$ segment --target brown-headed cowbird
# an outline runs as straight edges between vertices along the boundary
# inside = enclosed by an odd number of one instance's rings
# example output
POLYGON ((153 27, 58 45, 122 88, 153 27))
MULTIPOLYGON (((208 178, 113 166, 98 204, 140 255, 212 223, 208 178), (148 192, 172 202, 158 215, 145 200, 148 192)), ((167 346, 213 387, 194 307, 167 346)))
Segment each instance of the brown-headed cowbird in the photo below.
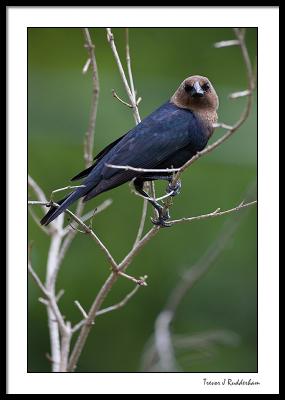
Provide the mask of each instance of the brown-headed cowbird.
MULTIPOLYGON (((214 130, 213 125, 217 120, 218 97, 211 83, 208 78, 196 75, 186 78, 181 84, 169 101, 164 104, 143 120, 135 127, 102 150, 94 159, 94 164, 77 175, 72 180, 84 179, 82 183, 83 187, 78 188, 59 202, 59 207, 52 206, 46 215, 41 219, 41 224, 47 225, 65 210, 71 204, 82 197, 84 202, 102 193, 132 180, 137 191, 147 197, 143 189, 144 181, 161 180, 168 180, 169 184, 168 189, 174 195, 179 192, 180 184, 176 188, 171 187, 172 173, 143 173, 135 171, 111 168, 106 164, 121 165, 126 165, 138 168, 153 169, 179 168, 205 147, 214 130)), ((163 215, 163 207, 158 203, 150 199, 151 204, 158 210, 159 217, 156 223, 165 226, 165 221, 170 215, 163 215)))

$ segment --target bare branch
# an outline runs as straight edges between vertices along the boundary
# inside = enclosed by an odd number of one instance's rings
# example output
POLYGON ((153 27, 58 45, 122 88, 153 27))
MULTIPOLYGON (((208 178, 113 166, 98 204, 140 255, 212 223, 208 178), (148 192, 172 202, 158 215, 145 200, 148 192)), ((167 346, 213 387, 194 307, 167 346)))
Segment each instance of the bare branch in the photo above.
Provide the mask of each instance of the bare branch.
POLYGON ((107 28, 107 39, 109 43, 113 53, 116 62, 123 82, 125 89, 130 100, 135 121, 138 124, 141 120, 138 110, 135 97, 132 92, 129 86, 123 67, 114 41, 114 37, 112 32, 110 28, 107 28))
POLYGON ((150 229, 140 241, 132 249, 126 256, 119 265, 118 267, 119 271, 124 271, 129 265, 133 259, 135 255, 137 255, 140 250, 146 245, 146 243, 158 233, 160 229, 160 226, 155 226, 150 229))
POLYGON ((154 169, 138 168, 127 165, 117 165, 106 163, 105 164, 108 168, 121 169, 128 171, 128 170, 143 173, 153 172, 156 173, 163 173, 168 172, 166 173, 179 172, 180 170, 180 168, 174 168, 158 169, 152 168, 154 169))
POLYGON ((220 211, 220 208, 210 213, 192 217, 185 217, 180 219, 168 221, 172 225, 185 222, 191 222, 195 220, 199 220, 214 217, 220 216, 239 211, 239 210, 252 206, 252 205, 257 204, 257 199, 253 201, 248 203, 242 203, 234 208, 223 211, 220 211))
POLYGON ((86 225, 83 221, 69 210, 66 210, 67 213, 72 216, 72 217, 83 229, 86 233, 90 235, 92 239, 96 242, 104 253, 105 253, 106 257, 110 264, 113 270, 117 270, 117 266, 118 267, 116 262, 107 248, 95 233, 91 228, 86 225))
POLYGON ((32 277, 37 285, 45 296, 46 297, 48 298, 49 295, 47 290, 43 283, 42 283, 40 279, 32 267, 30 260, 28 263, 28 269, 32 277))
MULTIPOLYGON (((98 244, 101 249, 105 254, 112 268, 115 270, 117 269, 117 265, 111 254, 104 244, 101 241, 92 229, 85 224, 82 220, 69 210, 67 208, 64 212, 71 216, 78 224, 78 225, 82 227, 85 233, 90 235, 93 240, 98 244)), ((50 207, 51 203, 49 202, 29 201, 28 204, 31 205, 37 205, 42 204, 50 207)), ((53 202, 52 205, 59 208, 59 204, 53 202)))
POLYGON ((93 87, 91 104, 91 108, 88 129, 86 134, 86 138, 84 152, 84 158, 86 167, 92 164, 93 158, 93 152, 94 136, 96 120, 98 103, 99 95, 99 81, 97 64, 95 54, 95 47, 91 39, 90 33, 88 28, 83 28, 83 32, 85 39, 85 46, 88 52, 91 65, 92 65, 92 83, 93 87))
POLYGON ((214 217, 219 217, 222 215, 229 214, 234 212, 239 211, 244 208, 252 206, 255 204, 257 204, 257 200, 255 200, 248 203, 242 203, 235 207, 228 210, 222 211, 221 212, 219 207, 214 211, 207 214, 198 215, 195 217, 186 217, 178 219, 174 219, 168 222, 172 225, 179 224, 183 222, 190 222, 195 221, 200 219, 204 219, 214 217))
POLYGON ((112 90, 112 94, 114 98, 115 98, 123 104, 130 108, 132 108, 134 107, 130 104, 121 99, 117 94, 113 88, 112 90))
MULTIPOLYGON (((48 207, 52 206, 51 205, 51 203, 50 202, 46 200, 47 201, 41 201, 35 200, 37 201, 31 200, 29 200, 28 203, 28 205, 42 205, 48 207)), ((55 205, 55 203, 52 204, 55 205)))
MULTIPOLYGON (((107 199, 101 204, 93 210, 92 210, 80 217, 81 221, 84 222, 88 221, 91 217, 92 218, 108 208, 112 203, 112 201, 111 199, 107 199)), ((65 227, 63 231, 63 235, 68 234, 66 233, 70 232, 70 227, 69 225, 65 227)), ((61 251, 62 253, 62 249, 61 247, 61 251)), ((61 255, 60 253, 60 257, 61 259, 61 255)), ((77 216, 77 213, 76 214, 77 216)))
POLYGON ((105 298, 115 282, 116 282, 118 278, 118 274, 112 272, 107 279, 101 288, 94 301, 88 313, 88 317, 83 325, 81 329, 78 337, 74 346, 69 361, 68 368, 67 370, 71 372, 76 368, 78 360, 80 356, 83 349, 92 326, 92 324, 96 316, 96 314, 99 310, 105 298))
POLYGON ((229 130, 233 129, 231 128, 233 127, 224 123, 214 123, 213 126, 213 128, 221 128, 229 130))
POLYGON ((65 330, 63 334, 62 333, 61 344, 61 354, 60 361, 59 372, 66 372, 67 370, 68 360, 70 348, 70 344, 72 336, 72 331, 70 322, 68 321, 65 326, 65 330))
MULTIPOLYGON (((48 201, 43 191, 33 178, 29 175, 28 176, 28 184, 32 189, 36 195, 39 201, 44 202, 48 201)), ((42 208, 45 213, 46 211, 46 210, 43 206, 42 208)))
POLYGON ((85 185, 77 185, 73 186, 68 186, 54 190, 51 192, 50 201, 53 201, 54 195, 56 193, 57 193, 68 190, 73 189, 75 189, 85 187, 85 185))
POLYGON ((61 289, 56 296, 56 302, 60 302, 59 301, 64 294, 65 293, 64 289, 61 289))
POLYGON ((51 236, 50 247, 49 247, 47 264, 45 285, 49 293, 49 305, 47 308, 49 332, 50 332, 50 339, 51 355, 53 362, 52 366, 53 372, 57 372, 60 370, 61 356, 61 345, 60 336, 65 335, 65 323, 62 315, 58 307, 56 299, 56 280, 59 269, 58 258, 58 254, 62 239, 61 233, 63 225, 63 213, 51 224, 55 228, 51 236))
MULTIPOLYGON (((129 45, 129 29, 127 28, 125 28, 126 40, 126 57, 128 73, 130 85, 131 92, 134 99, 136 100, 136 93, 135 91, 133 78, 131 66, 130 48, 129 45)), ((136 103, 137 105, 137 102, 136 103)))
POLYGON ((134 244, 135 247, 141 238, 143 233, 146 218, 147 214, 147 212, 148 200, 144 199, 143 204, 143 206, 141 216, 140 223, 136 238, 134 244))
MULTIPOLYGON (((52 286, 49 280, 45 286, 36 273, 33 269, 30 260, 28 264, 28 269, 35 282, 42 292, 47 300, 43 302, 47 307, 49 318, 50 334, 52 355, 52 359, 53 371, 56 372, 59 370, 62 359, 60 355, 60 348, 58 332, 57 326, 62 334, 64 338, 68 333, 68 327, 65 323, 57 304, 57 300, 52 291, 52 286)), ((53 254, 54 245, 50 247, 53 250, 49 252, 49 262, 52 263, 51 259, 54 253, 53 254)))
POLYGON ((247 90, 231 93, 229 96, 230 99, 234 99, 247 96, 251 95, 252 92, 251 91, 247 89, 247 90))
POLYGON ((155 345, 157 352, 159 356, 159 363, 161 371, 176 371, 178 368, 176 362, 175 356, 175 352, 173 347, 171 335, 169 328, 171 322, 173 317, 173 313, 169 310, 165 310, 160 313, 155 322, 155 345))
POLYGON ((147 284, 143 278, 138 279, 131 276, 123 272, 119 271, 118 273, 119 275, 124 277, 130 280, 139 286, 147 286, 147 284))
MULTIPOLYGON (((62 244, 59 255, 59 263, 61 263, 77 232, 76 230, 72 229, 70 225, 68 225, 64 228, 63 233, 63 235, 67 235, 62 244)), ((110 205, 111 205, 112 201, 111 199, 107 199, 100 205, 94 210, 91 211, 87 213, 83 216, 81 217, 81 221, 85 222, 86 221, 103 211, 110 205)), ((83 208, 83 203, 80 201, 76 210, 75 214, 77 215, 81 215, 83 208)))
POLYGON ((150 196, 148 197, 144 196, 141 194, 135 191, 134 190, 135 195, 149 201, 160 201, 172 196, 174 192, 174 190, 171 190, 171 191, 160 197, 156 198, 154 198, 150 196))
MULTIPOLYGON (((119 309, 126 305, 129 301, 136 293, 141 285, 138 285, 118 303, 109 307, 100 310, 96 313, 96 317, 105 314, 119 309)), ((88 315, 78 301, 74 301, 78 307, 84 318, 85 319, 81 321, 72 328, 72 331, 75 332, 81 328, 86 322, 88 315)), ((141 281, 145 281, 147 278, 147 276, 141 277, 141 281)))
MULTIPOLYGON (((78 338, 73 349, 69 362, 68 371, 72 371, 76 368, 77 362, 83 349, 91 328, 92 324, 94 321, 97 313, 100 309, 103 302, 109 292, 117 280, 119 276, 119 274, 115 272, 112 272, 107 279, 101 288, 94 301, 88 313, 88 318, 83 325, 78 338)), ((151 238, 157 234, 160 228, 155 226, 147 233, 129 253, 123 260, 119 265, 119 271, 123 272, 128 266, 131 262, 133 258, 146 244, 151 238)))
POLYGON ((111 199, 106 199, 98 206, 97 206, 95 210, 92 210, 81 217, 81 220, 84 222, 88 220, 95 215, 96 215, 104 211, 112 204, 113 200, 111 199))
POLYGON ((214 44, 215 49, 216 48, 220 48, 233 46, 240 45, 240 41, 238 40, 229 40, 225 41, 221 41, 214 44))
POLYGON ((91 60, 92 59, 88 58, 84 66, 83 65, 82 73, 85 74, 86 74, 89 68, 91 61, 91 60))
POLYGON ((88 315, 84 309, 81 305, 78 300, 75 300, 74 302, 77 307, 81 313, 85 320, 86 319, 88 318, 88 315))
MULTIPOLYGON (((120 308, 124 307, 129 301, 136 293, 140 287, 138 284, 130 293, 126 295, 124 299, 123 299, 118 303, 112 306, 102 309, 97 312, 96 316, 99 316, 119 309, 120 308)), ((145 281, 147 278, 147 276, 145 276, 142 278, 141 279, 145 281)))

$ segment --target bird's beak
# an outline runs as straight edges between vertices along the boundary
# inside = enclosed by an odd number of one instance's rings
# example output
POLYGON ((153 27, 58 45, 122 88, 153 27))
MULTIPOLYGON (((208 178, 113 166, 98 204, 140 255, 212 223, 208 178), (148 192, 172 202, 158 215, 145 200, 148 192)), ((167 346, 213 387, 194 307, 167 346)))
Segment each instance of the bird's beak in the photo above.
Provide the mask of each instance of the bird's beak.
POLYGON ((193 86, 193 88, 191 92, 191 97, 203 97, 205 92, 204 91, 201 87, 199 83, 200 82, 195 82, 193 86))

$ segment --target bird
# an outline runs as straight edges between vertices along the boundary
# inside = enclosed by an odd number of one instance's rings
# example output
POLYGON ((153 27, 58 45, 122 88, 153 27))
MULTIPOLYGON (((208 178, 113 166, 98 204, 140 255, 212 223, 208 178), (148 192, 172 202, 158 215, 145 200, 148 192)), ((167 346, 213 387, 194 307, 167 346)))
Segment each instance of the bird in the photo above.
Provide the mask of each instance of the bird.
POLYGON ((110 167, 109 165, 122 166, 145 169, 161 169, 180 168, 198 152, 205 148, 214 131, 214 126, 218 119, 217 111, 219 104, 218 96, 210 80, 206 76, 194 75, 184 79, 175 92, 167 101, 145 118, 136 126, 107 146, 96 155, 91 166, 74 176, 70 181, 83 180, 82 184, 64 198, 57 202, 57 206, 51 204, 50 209, 40 221, 42 225, 47 225, 62 213, 73 203, 83 197, 84 202, 127 182, 133 181, 135 190, 146 198, 158 212, 158 217, 152 221, 157 225, 167 226, 166 222, 170 217, 168 211, 144 191, 144 183, 148 181, 161 180, 168 180, 167 192, 173 196, 179 194, 182 182, 178 181, 174 188, 171 184, 173 173, 169 172, 141 172, 110 167))

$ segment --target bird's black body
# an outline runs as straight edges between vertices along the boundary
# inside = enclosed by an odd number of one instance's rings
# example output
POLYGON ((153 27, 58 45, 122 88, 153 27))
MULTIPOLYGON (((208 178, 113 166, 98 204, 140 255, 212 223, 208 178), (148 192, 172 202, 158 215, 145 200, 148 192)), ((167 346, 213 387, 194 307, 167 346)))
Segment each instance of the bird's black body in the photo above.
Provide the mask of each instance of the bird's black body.
POLYGON ((58 208, 52 207, 42 220, 41 224, 48 224, 68 207, 72 203, 82 197, 86 201, 102 193, 125 183, 135 178, 135 187, 142 187, 142 183, 147 180, 161 179, 171 176, 166 173, 140 173, 136 171, 117 169, 109 167, 105 164, 126 165, 138 168, 151 169, 179 168, 199 151, 205 147, 212 132, 197 114, 188 109, 178 107, 173 103, 168 101, 152 113, 136 126, 119 139, 109 145, 94 158, 95 162, 92 166, 75 176, 72 180, 83 179, 82 183, 83 187, 77 189, 60 202, 58 208))

